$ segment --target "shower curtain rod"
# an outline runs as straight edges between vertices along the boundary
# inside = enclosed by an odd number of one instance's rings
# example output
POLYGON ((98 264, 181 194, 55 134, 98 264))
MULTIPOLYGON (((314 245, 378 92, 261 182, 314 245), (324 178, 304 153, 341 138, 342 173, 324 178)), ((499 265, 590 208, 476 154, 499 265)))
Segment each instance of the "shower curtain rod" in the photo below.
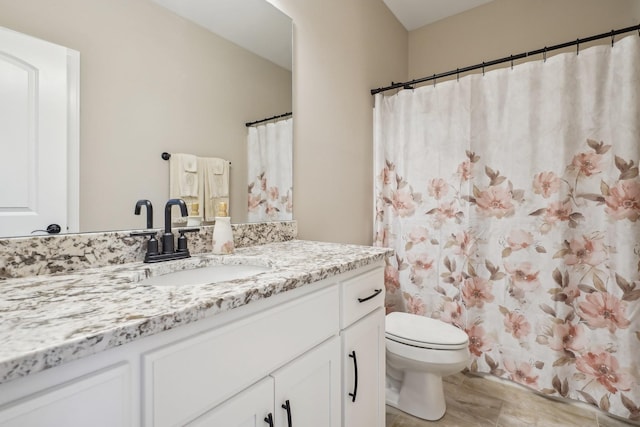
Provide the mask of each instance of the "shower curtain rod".
POLYGON ((371 95, 390 90, 402 88, 407 89, 413 89, 412 85, 454 75, 460 76, 459 74, 479 69, 483 69, 487 67, 503 63, 510 62, 514 65, 512 61, 543 53, 545 60, 547 52, 572 46, 577 46, 576 52, 579 53, 579 47, 580 43, 584 43, 609 37, 611 37, 611 42, 613 47, 615 36, 621 34, 638 30, 638 34, 640 37, 640 24, 633 26, 624 28, 584 38, 579 38, 574 41, 559 44, 544 48, 518 54, 466 67, 453 70, 446 72, 401 83, 396 83, 392 82, 390 86, 375 89, 371 89, 371 95))
POLYGON ((265 122, 276 119, 292 116, 292 112, 288 112, 283 114, 270 117, 255 121, 245 123, 245 126, 248 127, 265 122))

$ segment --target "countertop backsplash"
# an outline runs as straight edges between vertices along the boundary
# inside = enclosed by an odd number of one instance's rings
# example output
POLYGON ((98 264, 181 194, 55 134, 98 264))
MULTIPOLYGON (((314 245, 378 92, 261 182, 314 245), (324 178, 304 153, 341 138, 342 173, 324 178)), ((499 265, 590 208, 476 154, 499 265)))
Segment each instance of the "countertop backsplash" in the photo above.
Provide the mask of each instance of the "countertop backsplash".
MULTIPOLYGON (((124 230, 108 232, 19 237, 0 239, 0 282, 5 279, 26 277, 43 274, 66 273, 84 269, 123 264, 140 261, 144 259, 148 237, 131 237, 131 232, 140 230, 124 230)), ((297 237, 297 221, 286 222, 276 222, 233 224, 234 242, 236 248, 293 240, 297 237)), ((188 234, 190 254, 202 254, 212 251, 213 226, 201 226, 199 232, 188 234)), ((163 230, 158 230, 159 239, 163 230)))

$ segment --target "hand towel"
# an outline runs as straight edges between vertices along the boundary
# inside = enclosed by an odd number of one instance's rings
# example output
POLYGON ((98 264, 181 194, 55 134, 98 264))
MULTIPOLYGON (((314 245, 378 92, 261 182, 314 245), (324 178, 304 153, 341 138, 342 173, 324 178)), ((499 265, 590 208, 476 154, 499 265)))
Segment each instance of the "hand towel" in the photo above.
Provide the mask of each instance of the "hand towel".
POLYGON ((204 185, 203 199, 204 205, 204 215, 205 221, 211 221, 215 220, 216 212, 216 207, 219 202, 226 202, 229 207, 229 161, 218 158, 199 158, 199 167, 204 185))
POLYGON ((174 190, 176 195, 182 198, 185 197, 198 197, 198 179, 197 156, 188 154, 176 153, 171 155, 170 161, 170 183, 174 190))
MULTIPOLYGON (((204 183, 200 178, 198 171, 198 158, 194 155, 179 153, 173 153, 169 161, 169 197, 183 199, 187 206, 189 217, 199 219, 203 219, 203 193, 204 183)), ((177 226, 185 226, 189 218, 173 215, 173 224, 177 226)))

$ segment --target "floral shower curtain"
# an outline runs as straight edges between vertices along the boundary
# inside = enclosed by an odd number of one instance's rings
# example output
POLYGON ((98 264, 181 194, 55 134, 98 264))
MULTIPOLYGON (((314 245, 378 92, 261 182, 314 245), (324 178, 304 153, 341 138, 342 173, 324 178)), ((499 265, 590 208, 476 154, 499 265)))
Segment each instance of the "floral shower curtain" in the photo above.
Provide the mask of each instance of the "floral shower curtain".
POLYGON ((584 401, 620 417, 640 422, 640 181, 637 170, 640 157, 640 37, 632 36, 617 41, 614 46, 601 46, 525 64, 397 93, 392 96, 376 95, 374 112, 375 244, 394 248, 397 255, 386 264, 387 311, 404 311, 441 319, 467 331, 472 359, 468 369, 510 379, 548 395, 584 401))
POLYGON ((254 222, 284 220, 292 220, 292 178, 293 118, 249 127, 247 138, 248 160, 248 222, 254 222))

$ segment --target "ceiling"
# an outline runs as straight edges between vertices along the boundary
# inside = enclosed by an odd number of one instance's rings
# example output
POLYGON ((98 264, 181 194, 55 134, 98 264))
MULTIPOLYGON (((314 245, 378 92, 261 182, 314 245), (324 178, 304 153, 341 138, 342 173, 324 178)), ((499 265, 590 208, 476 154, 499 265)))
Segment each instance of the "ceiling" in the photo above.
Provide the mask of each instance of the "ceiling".
POLYGON ((476 7, 489 2, 493 0, 383 0, 387 6, 408 31, 414 30, 431 23, 476 7))
MULTIPOLYGON (((266 0, 152 0, 177 14, 198 24, 246 49, 291 71, 292 45, 292 20, 266 0)), ((382 0, 409 32, 431 23, 476 7, 493 0, 382 0)))
POLYGON ((289 17, 265 0, 153 0, 154 2, 232 42, 288 70, 292 70, 292 22, 289 17))

